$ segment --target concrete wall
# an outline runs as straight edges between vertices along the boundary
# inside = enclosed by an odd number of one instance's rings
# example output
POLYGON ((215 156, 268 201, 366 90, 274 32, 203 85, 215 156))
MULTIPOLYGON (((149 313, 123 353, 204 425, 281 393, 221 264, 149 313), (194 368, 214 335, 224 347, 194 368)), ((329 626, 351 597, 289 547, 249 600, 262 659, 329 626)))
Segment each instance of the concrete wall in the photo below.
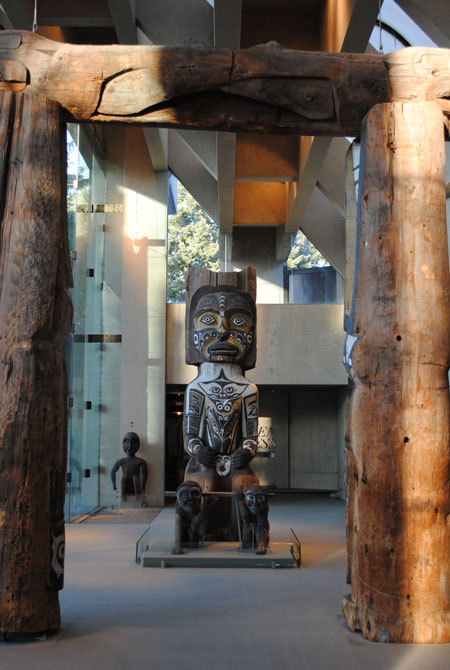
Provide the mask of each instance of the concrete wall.
POLYGON ((299 389, 290 393, 290 488, 306 488, 330 490, 338 490, 340 485, 340 455, 343 451, 344 426, 342 422, 342 407, 346 401, 346 390, 308 388, 310 389, 299 389))
MULTIPOLYGON (((149 480, 147 484, 146 503, 150 505, 162 505, 164 489, 164 464, 165 366, 166 245, 167 237, 167 173, 159 174, 154 171, 142 131, 138 128, 127 128, 125 154, 125 195, 123 253, 122 311, 123 317, 122 370, 122 392, 120 418, 120 435, 132 430, 138 433, 141 439, 141 448, 138 455, 146 460, 149 466, 149 480)), ((120 443, 117 447, 117 459, 121 453, 120 443)))
MULTIPOLYGON (((346 386, 347 377, 342 361, 345 335, 342 327, 343 317, 343 305, 317 305, 257 304, 257 363, 255 369, 248 372, 248 378, 258 385, 290 385, 294 386, 303 385, 346 386)), ((167 304, 167 354, 166 383, 176 385, 187 384, 197 375, 194 366, 187 366, 184 361, 185 334, 184 328, 185 304, 167 304)))
MULTIPOLYGON (((255 268, 257 277, 257 289, 258 303, 270 304, 287 303, 288 299, 287 292, 284 288, 284 264, 275 258, 275 253, 268 253, 268 250, 276 251, 276 229, 272 226, 258 228, 257 234, 254 228, 235 226, 232 239, 232 252, 231 263, 227 271, 239 271, 250 265, 255 268)), ((247 206, 251 209, 256 199, 252 199, 247 202, 247 206)))
POLYGON ((252 462, 252 468, 260 480, 261 484, 275 486, 279 488, 289 488, 289 400, 289 391, 285 389, 278 389, 259 387, 259 403, 260 417, 270 417, 272 421, 273 439, 275 443, 273 458, 256 456, 252 462))
POLYGON ((293 389, 260 386, 259 390, 260 404, 260 416, 272 418, 273 437, 275 444, 273 458, 255 457, 251 464, 262 484, 285 489, 336 490, 343 494, 345 468, 344 459, 344 423, 347 400, 347 389, 343 387, 304 387, 293 389))

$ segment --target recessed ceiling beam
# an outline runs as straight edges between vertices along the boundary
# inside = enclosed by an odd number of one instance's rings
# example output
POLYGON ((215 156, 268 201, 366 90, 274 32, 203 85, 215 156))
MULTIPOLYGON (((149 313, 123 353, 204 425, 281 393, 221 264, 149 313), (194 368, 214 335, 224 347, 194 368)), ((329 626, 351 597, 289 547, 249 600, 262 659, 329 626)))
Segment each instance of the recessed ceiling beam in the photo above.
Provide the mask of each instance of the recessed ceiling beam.
MULTIPOLYGON (((323 33, 322 38, 323 48, 329 51, 337 51, 357 53, 365 50, 378 14, 379 8, 379 0, 368 0, 364 2, 355 2, 352 9, 346 16, 344 11, 349 5, 329 1, 325 3, 323 33)), ((306 137, 301 143, 300 170, 296 197, 292 204, 286 223, 286 231, 294 233, 302 224, 302 220, 329 149, 331 139, 315 137, 312 142, 306 137)))
POLYGON ((124 44, 137 44, 136 26, 135 15, 130 0, 107 0, 112 19, 119 43, 124 44))
POLYGON ((53 27, 55 26, 67 28, 92 28, 114 27, 113 19, 109 16, 38 16, 38 22, 40 26, 53 27))
POLYGON ((179 44, 188 38, 193 41, 213 45, 213 9, 206 0, 136 0, 136 20, 139 27, 154 44, 161 44, 172 45, 179 44))
MULTIPOLYGON (((236 138, 236 133, 222 133, 218 132, 216 137, 218 192, 218 218, 219 228, 222 233, 231 232, 233 227, 234 193, 236 138)), ((214 43, 216 47, 223 47, 235 50, 240 48, 242 10, 242 0, 214 0, 214 43)))
POLYGON ((11 27, 17 30, 31 30, 33 26, 34 6, 32 0, 1 0, 0 5, 7 17, 11 25, 11 27))
POLYGON ((410 17, 435 43, 441 47, 450 48, 450 17, 448 0, 433 0, 433 2, 423 2, 423 0, 396 0, 397 3, 410 17))
POLYGON ((218 200, 217 195, 217 182, 196 157, 181 138, 177 132, 169 132, 169 168, 208 214, 213 219, 217 222, 217 204, 218 200))

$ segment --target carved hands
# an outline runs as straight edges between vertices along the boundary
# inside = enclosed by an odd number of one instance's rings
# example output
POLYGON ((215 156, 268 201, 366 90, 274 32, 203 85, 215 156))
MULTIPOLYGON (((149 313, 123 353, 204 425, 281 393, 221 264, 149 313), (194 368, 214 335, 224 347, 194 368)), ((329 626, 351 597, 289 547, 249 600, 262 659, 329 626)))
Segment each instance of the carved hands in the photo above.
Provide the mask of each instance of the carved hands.
POLYGON ((253 439, 248 438, 243 441, 241 446, 232 454, 232 466, 237 469, 241 469, 247 466, 254 456, 256 451, 257 446, 257 442, 253 439))
POLYGON ((250 461, 251 461, 253 457, 253 453, 249 450, 245 448, 238 448, 232 455, 232 467, 236 469, 241 469, 247 466, 250 461))
POLYGON ((206 467, 214 469, 215 467, 215 463, 216 455, 215 451, 211 448, 204 445, 202 445, 197 448, 196 455, 199 462, 206 467))

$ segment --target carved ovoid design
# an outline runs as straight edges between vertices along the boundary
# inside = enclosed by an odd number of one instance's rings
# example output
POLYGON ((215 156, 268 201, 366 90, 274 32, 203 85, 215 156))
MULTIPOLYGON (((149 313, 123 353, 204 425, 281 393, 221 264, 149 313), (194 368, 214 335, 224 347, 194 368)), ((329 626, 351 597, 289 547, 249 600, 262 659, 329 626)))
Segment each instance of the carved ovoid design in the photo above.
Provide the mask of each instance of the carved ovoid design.
MULTIPOLYGON (((199 484, 203 492, 243 491, 250 485, 260 483, 249 467, 257 446, 258 418, 258 398, 256 386, 245 378, 242 371, 254 366, 256 354, 256 278, 254 269, 249 267, 238 273, 215 273, 198 267, 189 269, 186 285, 186 362, 200 366, 197 378, 187 386, 185 397, 184 432, 185 448, 190 457, 185 476, 186 480, 199 484)), ((221 539, 237 539, 237 528, 229 500, 221 499, 203 522, 203 535, 221 539)))

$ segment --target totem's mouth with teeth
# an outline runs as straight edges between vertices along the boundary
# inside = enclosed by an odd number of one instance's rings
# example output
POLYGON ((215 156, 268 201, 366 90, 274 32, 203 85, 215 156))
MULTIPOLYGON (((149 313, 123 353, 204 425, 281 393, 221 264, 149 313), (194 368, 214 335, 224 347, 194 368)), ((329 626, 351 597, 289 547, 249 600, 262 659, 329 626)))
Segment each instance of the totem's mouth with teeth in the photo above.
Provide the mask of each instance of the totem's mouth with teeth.
POLYGON ((209 355, 215 355, 213 356, 221 355, 232 356, 232 357, 236 356, 239 352, 238 348, 230 343, 222 342, 218 342, 208 347, 208 351, 209 355))

